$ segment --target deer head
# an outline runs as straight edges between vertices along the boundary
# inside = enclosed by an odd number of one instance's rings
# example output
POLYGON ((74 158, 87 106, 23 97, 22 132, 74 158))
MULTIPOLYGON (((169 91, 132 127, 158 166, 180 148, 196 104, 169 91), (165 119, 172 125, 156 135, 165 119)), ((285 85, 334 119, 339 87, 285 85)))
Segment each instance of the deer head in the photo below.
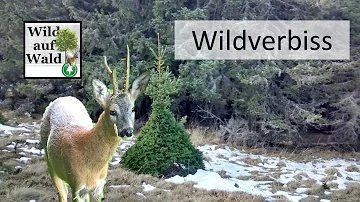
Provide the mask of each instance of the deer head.
POLYGON ((79 54, 79 49, 78 47, 72 52, 67 52, 69 51, 64 52, 66 53, 66 58, 68 63, 72 66, 75 64, 79 54))
MULTIPOLYGON (((106 56, 104 56, 104 61, 105 67, 108 73, 111 78, 113 87, 113 92, 109 93, 107 88, 105 84, 100 81, 96 79, 93 80, 93 86, 94 94, 95 98, 105 112, 104 116, 114 125, 115 132, 118 136, 123 137, 129 137, 133 135, 133 128, 135 116, 134 105, 135 100, 139 96, 141 92, 145 90, 150 77, 148 74, 143 74, 133 81, 131 89, 129 89, 128 81, 129 77, 129 73, 127 73, 125 77, 124 88, 119 92, 118 85, 116 79, 116 70, 111 70, 107 63, 106 56)), ((131 71, 130 70, 130 66, 128 61, 127 64, 127 72, 131 71)), ((126 60, 129 61, 129 52, 126 60)))

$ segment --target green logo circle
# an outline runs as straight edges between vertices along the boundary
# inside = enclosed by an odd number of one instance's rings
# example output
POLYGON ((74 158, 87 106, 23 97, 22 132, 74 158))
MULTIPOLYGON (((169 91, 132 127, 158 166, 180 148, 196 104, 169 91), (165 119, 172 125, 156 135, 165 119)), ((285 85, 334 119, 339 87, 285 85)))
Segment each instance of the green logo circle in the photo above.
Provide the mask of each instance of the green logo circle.
POLYGON ((74 77, 77 73, 78 69, 75 63, 74 66, 71 67, 69 64, 70 63, 67 63, 63 65, 62 68, 62 72, 65 77, 74 77))

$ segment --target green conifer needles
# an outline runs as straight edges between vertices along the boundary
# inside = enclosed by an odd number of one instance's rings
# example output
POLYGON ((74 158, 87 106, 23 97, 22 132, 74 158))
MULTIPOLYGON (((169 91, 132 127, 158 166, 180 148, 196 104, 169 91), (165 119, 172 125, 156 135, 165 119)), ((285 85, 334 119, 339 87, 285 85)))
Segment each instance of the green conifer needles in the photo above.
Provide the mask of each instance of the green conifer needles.
POLYGON ((142 128, 139 136, 136 142, 124 155, 122 159, 122 165, 127 168, 134 171, 161 177, 168 177, 176 175, 181 175, 194 174, 199 169, 204 168, 201 152, 194 148, 190 140, 189 134, 185 130, 182 123, 177 122, 173 114, 170 110, 168 104, 169 100, 169 91, 163 89, 169 88, 167 85, 175 83, 168 81, 173 78, 166 69, 167 74, 162 74, 163 71, 162 66, 164 64, 163 57, 166 49, 160 48, 160 43, 158 43, 158 55, 152 50, 157 60, 157 71, 153 71, 153 75, 151 79, 152 92, 149 94, 153 101, 152 106, 152 112, 146 125, 142 128))

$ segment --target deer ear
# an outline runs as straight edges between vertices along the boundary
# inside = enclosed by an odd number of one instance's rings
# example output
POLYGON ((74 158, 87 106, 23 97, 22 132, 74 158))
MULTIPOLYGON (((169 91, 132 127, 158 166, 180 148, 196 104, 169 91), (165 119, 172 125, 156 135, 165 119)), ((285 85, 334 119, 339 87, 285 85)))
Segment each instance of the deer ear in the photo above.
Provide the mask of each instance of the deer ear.
POLYGON ((146 88, 150 78, 150 72, 145 72, 136 79, 135 80, 132 84, 132 87, 130 91, 130 95, 132 100, 135 101, 136 99, 146 88))
POLYGON ((101 80, 94 79, 92 83, 93 87, 93 92, 96 100, 100 105, 103 108, 105 108, 106 102, 106 100, 108 96, 108 90, 105 84, 100 81, 101 80))

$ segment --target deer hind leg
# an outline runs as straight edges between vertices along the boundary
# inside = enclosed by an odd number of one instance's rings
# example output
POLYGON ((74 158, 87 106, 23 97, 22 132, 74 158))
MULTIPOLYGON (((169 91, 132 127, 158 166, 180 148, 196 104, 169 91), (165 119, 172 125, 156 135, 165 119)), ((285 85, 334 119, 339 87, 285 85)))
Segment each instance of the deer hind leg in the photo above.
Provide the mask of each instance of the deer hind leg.
POLYGON ((51 178, 53 181, 56 187, 58 194, 59 198, 59 202, 67 202, 68 190, 67 186, 64 181, 59 178, 54 171, 50 163, 49 162, 47 155, 47 153, 45 150, 45 156, 48 168, 48 170, 50 174, 51 178))
POLYGON ((64 181, 60 179, 57 175, 53 175, 55 176, 52 176, 52 178, 57 189, 59 196, 59 201, 62 202, 67 202, 68 190, 67 186, 64 182, 64 181))

